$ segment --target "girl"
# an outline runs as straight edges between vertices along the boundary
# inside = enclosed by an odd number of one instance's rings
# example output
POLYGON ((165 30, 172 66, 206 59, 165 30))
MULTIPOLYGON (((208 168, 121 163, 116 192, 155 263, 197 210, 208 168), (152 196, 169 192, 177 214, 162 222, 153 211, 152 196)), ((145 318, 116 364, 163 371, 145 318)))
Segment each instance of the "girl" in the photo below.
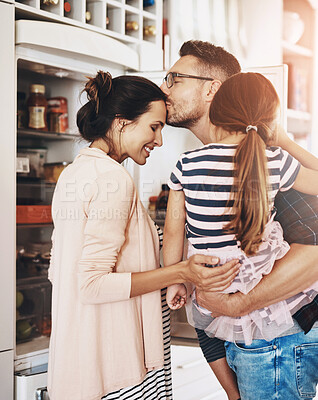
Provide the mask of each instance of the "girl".
MULTIPOLYGON (((182 155, 171 175, 169 185, 171 189, 166 221, 165 230, 169 231, 172 224, 183 232, 185 223, 186 234, 188 241, 188 256, 195 254, 211 254, 219 256, 221 265, 232 258, 239 258, 241 262, 240 272, 226 291, 247 293, 261 280, 262 276, 270 272, 276 259, 283 257, 289 249, 288 245, 283 239, 282 230, 279 224, 273 220, 274 215, 273 202, 278 190, 287 190, 291 187, 309 194, 318 194, 318 172, 304 168, 290 155, 278 147, 270 147, 276 140, 279 109, 279 99, 273 86, 264 76, 254 73, 240 73, 226 80, 214 96, 210 110, 210 119, 214 127, 213 143, 182 155)), ((239 318, 221 317, 214 319, 208 310, 203 309, 197 305, 192 287, 178 284, 168 288, 167 301, 171 309, 180 308, 186 301, 187 295, 192 299, 186 303, 189 322, 197 328, 202 329, 210 336, 215 336, 228 341, 249 343, 258 338, 270 340, 286 331, 294 325, 292 314, 311 301, 317 293, 318 285, 316 284, 289 302, 283 301, 239 318)))

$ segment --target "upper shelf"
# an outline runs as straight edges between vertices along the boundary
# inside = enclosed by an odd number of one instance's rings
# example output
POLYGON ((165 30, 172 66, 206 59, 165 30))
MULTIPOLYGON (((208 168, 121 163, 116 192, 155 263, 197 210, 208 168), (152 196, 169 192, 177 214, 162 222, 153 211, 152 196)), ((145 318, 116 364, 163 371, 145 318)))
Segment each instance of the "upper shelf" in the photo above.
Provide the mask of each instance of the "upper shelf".
POLYGON ((292 44, 286 41, 283 41, 283 51, 285 56, 290 56, 288 55, 297 56, 306 57, 310 58, 313 57, 313 53, 311 49, 295 44, 292 44))

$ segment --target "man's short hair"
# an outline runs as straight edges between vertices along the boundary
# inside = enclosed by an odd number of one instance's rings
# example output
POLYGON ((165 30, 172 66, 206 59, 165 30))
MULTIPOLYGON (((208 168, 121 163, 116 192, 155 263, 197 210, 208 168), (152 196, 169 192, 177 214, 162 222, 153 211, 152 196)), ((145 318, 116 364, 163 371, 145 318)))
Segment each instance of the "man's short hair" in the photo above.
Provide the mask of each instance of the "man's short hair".
POLYGON ((213 43, 196 40, 189 40, 191 41, 184 42, 179 51, 179 56, 182 57, 188 55, 195 57, 198 61, 199 72, 212 74, 215 78, 219 79, 223 82, 231 76, 242 71, 239 63, 235 56, 228 52, 222 47, 211 44, 213 43))

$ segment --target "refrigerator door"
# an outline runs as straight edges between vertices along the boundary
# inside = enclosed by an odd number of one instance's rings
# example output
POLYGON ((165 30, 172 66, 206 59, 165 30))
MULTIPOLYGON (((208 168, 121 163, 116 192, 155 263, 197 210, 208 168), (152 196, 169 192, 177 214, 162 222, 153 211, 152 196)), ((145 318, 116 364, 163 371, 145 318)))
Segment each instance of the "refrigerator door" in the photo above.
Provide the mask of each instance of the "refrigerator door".
MULTIPOLYGON (((14 345, 14 320, 15 316, 14 295, 15 291, 14 287, 15 261, 15 153, 15 95, 14 91, 15 85, 14 62, 15 64, 14 45, 14 6, 0 2, 0 17, 1 31, 6 33, 0 36, 0 50, 1 54, 0 73, 3 78, 0 83, 1 94, 0 99, 0 135, 2 139, 1 148, 1 184, 2 194, 0 202, 0 221, 1 219, 0 238, 1 271, 0 290, 0 319, 2 327, 0 337, 0 352, 6 350, 13 349, 14 345)), ((4 383, 2 374, 0 377, 0 388, 4 383)))

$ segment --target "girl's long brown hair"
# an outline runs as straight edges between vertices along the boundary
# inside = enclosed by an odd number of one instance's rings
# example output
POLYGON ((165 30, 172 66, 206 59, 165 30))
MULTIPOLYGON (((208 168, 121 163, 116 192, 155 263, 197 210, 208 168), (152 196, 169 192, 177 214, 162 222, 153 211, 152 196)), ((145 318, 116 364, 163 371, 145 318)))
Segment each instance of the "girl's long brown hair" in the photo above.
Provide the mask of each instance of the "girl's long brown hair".
POLYGON ((262 75, 257 73, 238 73, 225 81, 215 95, 210 108, 210 120, 216 127, 220 127, 229 132, 240 132, 247 134, 239 144, 234 159, 235 168, 234 177, 234 184, 232 191, 234 217, 225 229, 235 233, 236 239, 240 241, 242 250, 248 255, 253 255, 259 247, 269 215, 268 176, 267 160, 265 152, 266 147, 274 136, 274 130, 279 104, 279 98, 271 82, 262 75), (257 130, 251 129, 246 133, 247 125, 257 126, 257 130))

